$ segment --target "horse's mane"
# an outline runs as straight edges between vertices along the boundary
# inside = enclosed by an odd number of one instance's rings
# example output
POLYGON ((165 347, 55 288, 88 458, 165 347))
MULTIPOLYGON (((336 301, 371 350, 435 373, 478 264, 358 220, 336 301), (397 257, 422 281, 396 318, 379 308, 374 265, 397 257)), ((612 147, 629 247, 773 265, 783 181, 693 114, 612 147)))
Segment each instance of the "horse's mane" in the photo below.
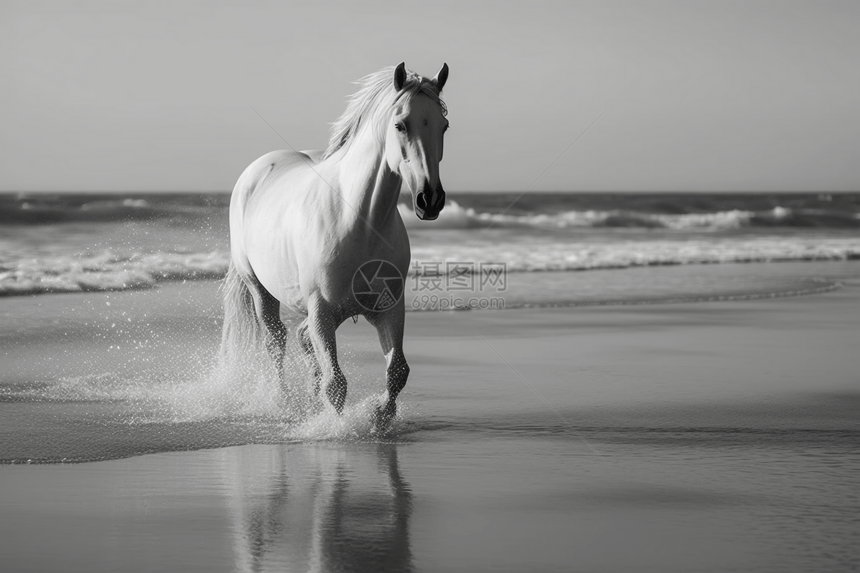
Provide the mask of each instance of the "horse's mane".
POLYGON ((355 82, 361 88, 349 98, 346 110, 332 125, 329 143, 322 159, 326 159, 342 148, 348 146, 360 129, 369 122, 371 126, 379 126, 396 104, 403 99, 407 101, 420 93, 427 95, 441 106, 443 116, 447 114, 447 109, 434 82, 430 79, 408 70, 403 87, 399 92, 395 91, 393 82, 395 66, 390 66, 368 75, 355 82))

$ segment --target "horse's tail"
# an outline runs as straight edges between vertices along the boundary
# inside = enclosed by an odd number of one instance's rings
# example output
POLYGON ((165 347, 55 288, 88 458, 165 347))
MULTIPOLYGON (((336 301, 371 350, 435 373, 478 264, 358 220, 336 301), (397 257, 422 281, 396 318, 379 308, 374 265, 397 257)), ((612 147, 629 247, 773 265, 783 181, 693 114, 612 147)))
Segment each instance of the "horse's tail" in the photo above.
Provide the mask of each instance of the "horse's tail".
POLYGON ((221 353, 222 360, 241 357, 249 352, 256 349, 262 341, 261 326, 257 320, 252 293, 246 280, 241 276, 232 260, 222 286, 224 313, 224 318, 222 330, 221 353))

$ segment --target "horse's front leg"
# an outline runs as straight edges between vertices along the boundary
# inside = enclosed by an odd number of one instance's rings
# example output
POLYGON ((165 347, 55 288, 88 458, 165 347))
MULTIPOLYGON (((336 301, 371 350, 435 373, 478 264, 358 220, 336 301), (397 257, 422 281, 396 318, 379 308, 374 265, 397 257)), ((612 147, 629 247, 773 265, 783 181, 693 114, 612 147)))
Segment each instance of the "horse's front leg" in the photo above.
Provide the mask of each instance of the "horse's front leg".
POLYGON ((336 329, 341 322, 335 310, 329 307, 317 296, 310 299, 308 306, 308 312, 307 333, 313 347, 319 367, 320 373, 319 381, 328 399, 339 415, 342 411, 346 400, 347 388, 347 381, 339 366, 337 358, 336 329))
POLYGON ((404 332, 405 308, 402 298, 399 303, 391 309, 382 313, 369 314, 365 317, 373 324, 377 331, 382 351, 386 359, 386 390, 377 415, 379 424, 383 427, 387 426, 392 421, 396 414, 396 398, 405 386, 409 375, 410 369, 405 358, 402 345, 404 332))

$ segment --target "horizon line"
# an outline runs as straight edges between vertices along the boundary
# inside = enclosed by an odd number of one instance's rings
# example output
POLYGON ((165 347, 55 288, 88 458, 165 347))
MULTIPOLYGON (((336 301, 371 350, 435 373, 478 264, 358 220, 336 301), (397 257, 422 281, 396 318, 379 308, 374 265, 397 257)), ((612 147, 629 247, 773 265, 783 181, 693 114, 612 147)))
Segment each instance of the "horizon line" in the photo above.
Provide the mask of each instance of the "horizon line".
MULTIPOLYGON (((626 190, 622 189, 614 190, 528 190, 524 192, 516 190, 500 190, 485 189, 481 190, 445 190, 450 195, 475 193, 480 194, 498 193, 503 194, 515 194, 520 193, 524 195, 533 194, 856 194, 860 193, 860 189, 852 190, 830 190, 826 189, 814 190, 679 190, 626 190)), ((63 194, 74 195, 125 194, 129 195, 188 194, 211 195, 230 195, 233 190, 187 190, 178 189, 176 190, 25 190, 0 190, 0 195, 50 195, 63 194)))

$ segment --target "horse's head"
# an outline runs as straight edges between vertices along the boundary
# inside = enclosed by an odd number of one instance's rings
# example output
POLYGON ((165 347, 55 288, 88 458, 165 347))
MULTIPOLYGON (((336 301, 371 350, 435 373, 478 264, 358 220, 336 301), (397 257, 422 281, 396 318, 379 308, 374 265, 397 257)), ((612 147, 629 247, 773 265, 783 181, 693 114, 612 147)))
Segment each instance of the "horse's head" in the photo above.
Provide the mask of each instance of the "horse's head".
POLYGON ((385 135, 385 156, 390 168, 404 179, 412 195, 414 211, 420 220, 435 220, 444 206, 446 195, 440 182, 439 165, 443 156, 444 133, 448 128, 444 105, 439 98, 448 76, 448 67, 445 63, 432 81, 407 71, 403 62, 395 68, 392 81, 398 95, 385 135))

